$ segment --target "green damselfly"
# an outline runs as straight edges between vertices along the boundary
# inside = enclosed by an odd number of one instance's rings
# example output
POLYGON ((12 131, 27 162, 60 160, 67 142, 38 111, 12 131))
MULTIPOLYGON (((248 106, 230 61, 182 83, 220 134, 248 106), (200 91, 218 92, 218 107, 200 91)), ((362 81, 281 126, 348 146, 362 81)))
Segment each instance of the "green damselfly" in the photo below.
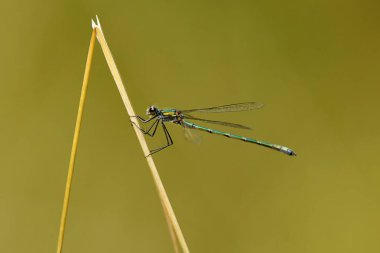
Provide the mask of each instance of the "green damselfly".
POLYGON ((249 127, 242 125, 233 123, 204 119, 195 117, 189 114, 192 113, 213 113, 232 112, 252 110, 261 108, 263 104, 256 102, 248 102, 244 103, 238 103, 206 108, 182 110, 176 109, 160 109, 154 106, 149 106, 145 113, 150 117, 147 120, 139 116, 133 116, 140 120, 142 123, 146 124, 153 122, 146 130, 139 127, 135 124, 134 125, 140 129, 143 133, 152 137, 154 136, 159 125, 162 127, 167 142, 164 146, 151 150, 149 155, 156 153, 174 144, 173 141, 167 128, 165 123, 169 122, 180 125, 186 129, 194 129, 204 131, 210 133, 224 136, 230 138, 244 141, 245 142, 252 143, 278 151, 291 156, 296 156, 295 152, 287 147, 237 135, 201 126, 192 122, 193 120, 208 123, 243 129, 250 129, 249 127))

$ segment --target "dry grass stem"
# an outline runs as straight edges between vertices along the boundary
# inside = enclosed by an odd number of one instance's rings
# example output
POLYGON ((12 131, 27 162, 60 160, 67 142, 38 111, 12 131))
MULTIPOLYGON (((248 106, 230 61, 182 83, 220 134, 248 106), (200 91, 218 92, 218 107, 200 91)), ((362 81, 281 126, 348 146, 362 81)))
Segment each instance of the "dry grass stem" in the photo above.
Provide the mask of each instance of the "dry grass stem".
POLYGON ((79 137, 82 118, 85 102, 91 66, 92 61, 95 42, 96 31, 93 29, 87 58, 84 76, 81 93, 75 128, 72 147, 69 165, 67 178, 64 199, 62 212, 61 217, 59 233, 57 248, 57 253, 61 253, 62 251, 65 229, 67 215, 69 203, 70 192, 72 180, 74 169, 75 160, 78 144, 79 137))
MULTIPOLYGON (((164 187, 161 180, 152 156, 148 156, 149 152, 149 149, 143 134, 135 126, 134 128, 135 132, 142 148, 143 152, 146 157, 149 166, 162 204, 164 209, 164 212, 169 222, 169 229, 173 229, 176 236, 183 252, 188 253, 189 251, 188 247, 177 220, 174 212, 167 195, 164 187)), ((109 67, 121 96, 122 100, 130 117, 136 115, 133 109, 115 62, 105 39, 99 20, 98 19, 96 24, 93 20, 92 23, 93 27, 96 31, 97 38, 100 44, 109 67)), ((139 124, 135 117, 131 117, 131 119, 135 124, 139 126, 139 124)), ((176 245, 175 239, 173 235, 172 237, 174 245, 176 245)))

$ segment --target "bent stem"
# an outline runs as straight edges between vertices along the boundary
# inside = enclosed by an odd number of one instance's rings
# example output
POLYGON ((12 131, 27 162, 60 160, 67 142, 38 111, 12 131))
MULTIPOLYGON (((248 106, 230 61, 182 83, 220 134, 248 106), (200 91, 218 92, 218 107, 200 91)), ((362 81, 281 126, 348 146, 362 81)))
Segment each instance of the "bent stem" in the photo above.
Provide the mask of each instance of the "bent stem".
MULTIPOLYGON (((181 247, 183 252, 189 253, 189 250, 172 207, 169 200, 153 159, 151 155, 149 155, 149 149, 147 145, 146 141, 142 133, 137 129, 139 128, 134 127, 135 132, 137 136, 151 171, 164 211, 166 217, 169 224, 168 224, 171 235, 176 252, 178 252, 176 244, 176 238, 177 238, 181 247)), ((106 41, 98 18, 96 23, 92 20, 92 25, 96 32, 97 37, 99 44, 100 44, 109 67, 118 89, 120 93, 121 97, 129 116, 133 116, 136 115, 131 104, 115 62, 106 41)), ((132 122, 138 126, 139 124, 135 117, 130 117, 132 122)))
POLYGON ((72 180, 74 169, 75 160, 78 144, 80 130, 85 102, 87 91, 88 83, 91 67, 95 42, 96 31, 93 29, 91 37, 89 49, 86 64, 79 105, 76 122, 71 153, 66 184, 62 211, 61 216, 60 226, 58 240, 57 249, 57 253, 61 253, 62 251, 65 229, 67 215, 69 203, 70 193, 72 180))

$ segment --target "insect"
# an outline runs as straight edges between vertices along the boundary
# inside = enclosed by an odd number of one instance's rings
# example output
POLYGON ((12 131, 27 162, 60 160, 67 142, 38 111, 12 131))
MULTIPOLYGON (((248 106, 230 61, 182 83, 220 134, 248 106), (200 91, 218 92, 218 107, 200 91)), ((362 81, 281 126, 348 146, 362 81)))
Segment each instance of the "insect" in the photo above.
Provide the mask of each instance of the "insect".
POLYGON ((243 129, 250 129, 249 127, 242 125, 233 123, 204 119, 195 117, 189 114, 192 113, 215 113, 232 112, 245 111, 262 108, 262 104, 257 102, 248 102, 244 103, 238 103, 206 108, 182 110, 174 109, 160 109, 154 106, 149 106, 145 113, 150 117, 147 120, 139 116, 134 116, 144 124, 153 123, 145 129, 139 127, 133 122, 131 123, 140 129, 142 133, 152 137, 154 136, 159 125, 162 127, 166 140, 166 145, 155 149, 151 150, 149 155, 156 153, 174 144, 166 125, 168 122, 180 125, 186 129, 184 130, 194 129, 207 132, 212 134, 221 135, 230 138, 240 140, 245 142, 252 143, 278 151, 291 156, 297 156, 294 151, 287 147, 237 135, 209 128, 196 124, 190 121, 198 121, 208 123, 243 129))

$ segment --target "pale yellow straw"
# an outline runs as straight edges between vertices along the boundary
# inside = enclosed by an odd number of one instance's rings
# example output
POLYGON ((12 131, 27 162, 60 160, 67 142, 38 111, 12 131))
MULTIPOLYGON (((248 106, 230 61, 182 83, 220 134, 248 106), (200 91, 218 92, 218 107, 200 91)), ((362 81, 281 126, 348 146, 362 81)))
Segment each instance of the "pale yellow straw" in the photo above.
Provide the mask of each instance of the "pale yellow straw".
MULTIPOLYGON (((167 195, 152 157, 148 154, 150 152, 143 134, 142 134, 140 130, 134 127, 135 132, 137 136, 149 166, 161 201, 164 209, 164 212, 167 216, 167 218, 170 222, 169 229, 173 229, 175 234, 184 253, 189 253, 189 250, 177 220, 174 212, 167 195)), ((92 21, 93 28, 97 30, 96 31, 97 38, 100 44, 107 62, 116 84, 121 96, 122 100, 129 115, 130 116, 136 115, 133 109, 115 62, 106 41, 98 18, 96 23, 92 21)), ((139 124, 135 117, 130 117, 131 120, 133 122, 139 127, 139 124)), ((176 245, 174 240, 173 242, 175 246, 176 245)))
POLYGON ((65 192, 62 211, 60 225, 58 241, 57 248, 57 253, 61 253, 62 251, 65 229, 67 214, 69 203, 70 192, 72 180, 74 169, 75 160, 78 144, 80 130, 82 118, 86 96, 88 83, 92 60, 95 42, 96 31, 93 29, 91 37, 89 49, 86 64, 85 70, 82 87, 78 112, 76 122, 71 153, 66 184, 65 192))

